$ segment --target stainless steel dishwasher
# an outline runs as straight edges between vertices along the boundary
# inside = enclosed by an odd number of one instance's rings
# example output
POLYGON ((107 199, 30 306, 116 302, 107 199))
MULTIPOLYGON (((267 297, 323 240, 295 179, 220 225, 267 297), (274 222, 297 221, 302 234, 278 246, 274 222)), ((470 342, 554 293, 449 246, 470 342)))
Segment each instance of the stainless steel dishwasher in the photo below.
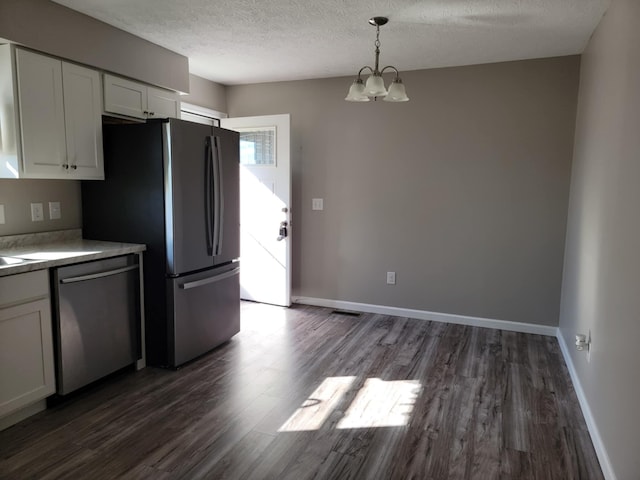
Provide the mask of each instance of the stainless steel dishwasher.
POLYGON ((100 378, 135 362, 139 355, 140 302, 139 297, 139 267, 137 255, 127 255, 52 269, 52 276, 54 307, 54 332, 56 343, 56 370, 57 394, 65 395, 100 378))

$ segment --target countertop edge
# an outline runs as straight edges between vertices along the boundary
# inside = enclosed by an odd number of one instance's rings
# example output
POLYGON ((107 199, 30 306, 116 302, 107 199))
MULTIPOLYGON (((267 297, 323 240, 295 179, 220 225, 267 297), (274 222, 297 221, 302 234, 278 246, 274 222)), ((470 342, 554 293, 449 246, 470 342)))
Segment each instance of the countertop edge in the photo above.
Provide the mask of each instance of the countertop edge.
POLYGON ((105 244, 106 247, 99 251, 88 252, 84 253, 80 251, 72 256, 55 259, 31 260, 19 264, 7 266, 0 268, 0 277, 8 276, 16 274, 74 264, 95 260, 113 257, 133 253, 138 253, 146 250, 146 245, 138 244, 129 244, 113 243, 113 246, 107 246, 108 242, 100 242, 105 244))

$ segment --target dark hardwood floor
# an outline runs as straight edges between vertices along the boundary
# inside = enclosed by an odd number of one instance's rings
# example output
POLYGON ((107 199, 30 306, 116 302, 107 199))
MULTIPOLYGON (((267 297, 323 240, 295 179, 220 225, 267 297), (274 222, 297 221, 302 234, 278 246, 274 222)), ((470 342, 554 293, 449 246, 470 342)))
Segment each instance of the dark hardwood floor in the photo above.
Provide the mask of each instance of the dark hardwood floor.
POLYGON ((229 343, 175 372, 151 368, 114 377, 78 396, 0 433, 0 479, 116 479, 505 479, 602 479, 602 474, 555 338, 370 314, 352 317, 321 308, 296 306, 290 309, 243 303, 242 332, 229 343))

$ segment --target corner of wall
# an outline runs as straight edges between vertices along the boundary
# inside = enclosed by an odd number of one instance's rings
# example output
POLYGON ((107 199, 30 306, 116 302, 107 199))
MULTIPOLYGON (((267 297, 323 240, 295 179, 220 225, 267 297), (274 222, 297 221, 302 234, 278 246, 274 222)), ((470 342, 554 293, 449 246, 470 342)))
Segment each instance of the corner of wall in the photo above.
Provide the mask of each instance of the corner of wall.
POLYGON ((561 351, 569 372, 573 386, 575 391, 595 450, 604 476, 608 480, 617 480, 608 454, 596 424, 585 393, 583 389, 572 358, 569 345, 573 345, 573 342, 567 342, 560 326, 557 330, 557 338, 561 351))

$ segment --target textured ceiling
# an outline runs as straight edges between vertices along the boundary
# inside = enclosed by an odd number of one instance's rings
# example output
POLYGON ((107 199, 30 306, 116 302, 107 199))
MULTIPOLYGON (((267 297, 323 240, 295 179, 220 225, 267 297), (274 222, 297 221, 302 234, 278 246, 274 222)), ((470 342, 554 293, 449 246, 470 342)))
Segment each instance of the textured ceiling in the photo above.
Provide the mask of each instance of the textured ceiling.
POLYGON ((581 53, 611 0, 252 0, 53 0, 62 4, 189 57, 191 73, 224 84, 235 84, 352 75, 363 65, 373 63, 375 29, 367 23, 371 16, 389 16, 390 22, 381 28, 381 65, 392 64, 402 71, 448 66, 476 64, 581 53))

